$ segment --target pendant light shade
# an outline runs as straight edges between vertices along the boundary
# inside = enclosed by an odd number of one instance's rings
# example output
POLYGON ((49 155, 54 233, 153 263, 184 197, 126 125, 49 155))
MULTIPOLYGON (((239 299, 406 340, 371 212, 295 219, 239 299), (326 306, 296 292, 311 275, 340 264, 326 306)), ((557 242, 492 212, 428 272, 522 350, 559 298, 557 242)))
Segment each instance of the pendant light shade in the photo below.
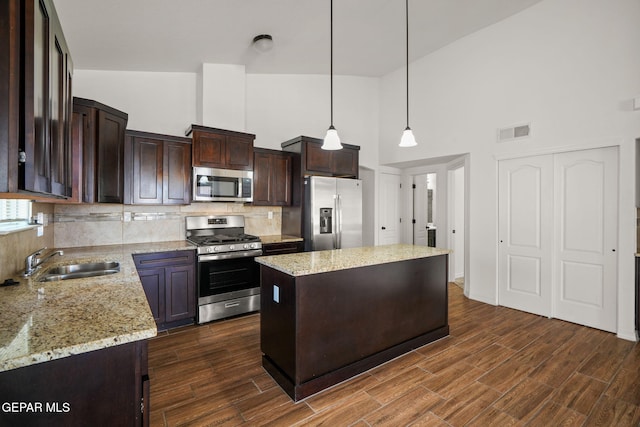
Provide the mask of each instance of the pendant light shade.
POLYGON ((405 13, 406 11, 406 123, 406 127, 402 135, 399 147, 410 147, 418 145, 411 129, 409 126, 409 23, 408 0, 404 0, 406 1, 405 13))
POLYGON ((410 147, 415 146, 418 144, 417 143, 412 131, 408 126, 404 131, 402 135, 399 147, 410 147))
POLYGON ((322 149, 327 150, 339 150, 343 148, 341 144, 340 138, 334 126, 330 126, 327 132, 323 141, 322 149))
POLYGON ((330 93, 331 123, 328 129, 321 148, 325 150, 339 150, 343 148, 336 129, 333 124, 333 0, 330 0, 330 93))

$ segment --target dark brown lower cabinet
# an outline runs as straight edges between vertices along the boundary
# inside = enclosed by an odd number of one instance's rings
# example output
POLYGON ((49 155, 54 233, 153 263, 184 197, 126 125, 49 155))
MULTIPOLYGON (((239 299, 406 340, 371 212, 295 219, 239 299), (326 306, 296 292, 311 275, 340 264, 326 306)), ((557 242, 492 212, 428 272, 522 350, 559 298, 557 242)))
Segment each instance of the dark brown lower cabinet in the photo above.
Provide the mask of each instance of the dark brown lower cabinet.
POLYGON ((195 252, 191 250, 163 252, 134 255, 135 264, 153 315, 159 330, 164 330, 183 325, 194 323, 196 311, 196 287, 195 252))
POLYGON ((0 420, 0 426, 87 426, 91 425, 120 426, 149 426, 149 406, 148 345, 146 340, 142 340, 15 369, 0 373, 0 420))
POLYGON ((304 241, 294 241, 292 242, 264 243, 263 242, 263 256, 272 255, 288 254, 292 253, 303 252, 304 248, 304 241))

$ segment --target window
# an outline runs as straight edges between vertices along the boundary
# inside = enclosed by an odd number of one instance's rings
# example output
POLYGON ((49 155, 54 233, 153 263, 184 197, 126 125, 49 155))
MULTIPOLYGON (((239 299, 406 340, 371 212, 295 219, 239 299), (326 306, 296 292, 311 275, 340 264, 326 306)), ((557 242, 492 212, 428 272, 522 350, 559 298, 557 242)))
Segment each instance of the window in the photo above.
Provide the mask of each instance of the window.
POLYGON ((2 199, 0 202, 0 221, 28 221, 31 215, 31 200, 14 200, 2 199))
POLYGON ((10 200, 0 199, 0 235, 3 235, 30 228, 29 221, 31 214, 31 206, 32 204, 30 200, 10 200))

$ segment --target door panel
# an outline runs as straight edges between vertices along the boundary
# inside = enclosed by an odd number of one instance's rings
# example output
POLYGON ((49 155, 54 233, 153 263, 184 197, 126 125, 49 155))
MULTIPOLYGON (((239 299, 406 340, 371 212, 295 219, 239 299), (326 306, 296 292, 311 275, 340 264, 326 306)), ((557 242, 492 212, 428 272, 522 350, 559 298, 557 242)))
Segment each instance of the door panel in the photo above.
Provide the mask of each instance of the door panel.
POLYGON ((362 246, 362 181, 354 179, 336 179, 339 209, 340 245, 341 248, 353 248, 362 246))
POLYGON ((616 332, 617 306, 617 244, 618 148, 602 148, 503 161, 499 161, 499 304, 612 332, 616 332))
POLYGON ((400 184, 400 176, 392 174, 380 173, 380 214, 379 245, 395 244, 400 242, 400 184))
POLYGON ((556 208, 555 221, 559 228, 557 257, 555 317, 612 332, 616 332, 617 258, 615 250, 617 246, 617 148, 605 148, 603 149, 585 150, 555 155, 556 197, 556 208))
POLYGON ((423 174, 414 176, 414 183, 415 187, 414 192, 414 210, 413 215, 415 220, 414 229, 413 244, 421 246, 427 246, 427 229, 428 225, 427 218, 427 209, 428 187, 427 189, 428 174, 423 174))
POLYGON ((552 188, 552 156, 540 156, 536 157, 508 160, 499 162, 499 288, 499 304, 541 315, 551 316, 551 261, 548 256, 552 246, 551 236, 552 220, 552 199, 548 193, 552 188))

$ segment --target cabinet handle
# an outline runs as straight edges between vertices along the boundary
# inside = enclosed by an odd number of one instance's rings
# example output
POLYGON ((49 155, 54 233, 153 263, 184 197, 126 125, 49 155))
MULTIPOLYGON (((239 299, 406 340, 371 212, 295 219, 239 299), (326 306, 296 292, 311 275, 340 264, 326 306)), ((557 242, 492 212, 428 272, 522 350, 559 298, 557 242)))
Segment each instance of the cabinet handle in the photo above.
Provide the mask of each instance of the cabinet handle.
POLYGON ((386 227, 382 226, 382 230, 386 230, 386 227))

